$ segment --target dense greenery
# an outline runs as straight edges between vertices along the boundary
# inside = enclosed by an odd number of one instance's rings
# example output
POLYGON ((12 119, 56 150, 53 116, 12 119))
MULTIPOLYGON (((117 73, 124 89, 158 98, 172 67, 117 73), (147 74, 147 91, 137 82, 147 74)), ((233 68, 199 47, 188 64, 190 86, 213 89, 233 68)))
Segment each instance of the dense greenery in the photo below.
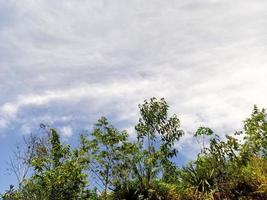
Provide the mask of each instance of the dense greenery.
POLYGON ((56 130, 44 125, 40 125, 45 131, 44 136, 31 138, 25 157, 18 158, 17 162, 12 162, 12 168, 16 175, 20 174, 17 170, 15 163, 22 162, 29 172, 27 176, 24 172, 17 187, 12 186, 2 194, 2 199, 7 200, 96 200, 131 199, 142 200, 149 199, 153 200, 212 199, 267 199, 267 115, 264 109, 260 110, 255 105, 251 117, 245 120, 243 130, 221 138, 208 127, 200 127, 193 136, 200 146, 200 151, 196 159, 181 168, 176 167, 178 150, 174 147, 185 133, 180 127, 180 122, 176 115, 169 116, 168 112, 169 108, 165 100, 153 98, 140 105, 140 116, 139 121, 135 128, 137 137, 136 141, 131 141, 127 132, 119 130, 112 126, 105 117, 99 119, 91 133, 81 135, 79 148, 73 148, 61 142, 60 136, 56 130))

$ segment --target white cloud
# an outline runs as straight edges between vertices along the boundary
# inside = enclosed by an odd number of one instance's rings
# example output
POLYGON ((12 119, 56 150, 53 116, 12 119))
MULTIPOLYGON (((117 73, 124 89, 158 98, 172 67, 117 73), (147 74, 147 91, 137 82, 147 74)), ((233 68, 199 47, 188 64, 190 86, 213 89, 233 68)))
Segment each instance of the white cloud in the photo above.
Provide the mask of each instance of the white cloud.
POLYGON ((197 126, 205 124, 220 133, 230 132, 241 127, 241 121, 248 116, 254 103, 266 108, 267 41, 266 37, 267 33, 267 1, 263 0, 227 0, 219 1, 215 0, 147 1, 82 1, 60 1, 34 0, 10 1, 4 3, 0 1, 0 120, 0 126, 3 130, 8 125, 31 123, 37 120, 53 122, 67 127, 70 122, 72 127, 93 123, 101 114, 110 117, 115 124, 128 129, 137 121, 138 105, 145 99, 153 96, 166 98, 174 112, 180 116, 182 126, 192 133, 197 126), (64 121, 60 120, 65 116, 70 116, 64 121))
POLYGON ((68 138, 72 136, 73 135, 72 128, 68 126, 63 127, 61 129, 61 133, 64 137, 68 138))

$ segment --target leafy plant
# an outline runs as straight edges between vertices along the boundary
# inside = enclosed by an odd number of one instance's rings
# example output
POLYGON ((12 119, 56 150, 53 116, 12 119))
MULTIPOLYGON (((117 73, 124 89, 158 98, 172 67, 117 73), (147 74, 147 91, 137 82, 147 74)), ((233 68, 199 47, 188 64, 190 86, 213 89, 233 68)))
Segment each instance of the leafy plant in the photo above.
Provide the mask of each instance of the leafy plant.
POLYGON ((127 132, 123 131, 121 132, 119 131, 111 125, 109 123, 105 117, 101 117, 98 121, 95 126, 95 128, 87 140, 83 135, 81 138, 86 147, 86 149, 89 161, 90 161, 88 167, 91 174, 100 188, 100 190, 103 189, 103 199, 107 199, 108 194, 108 190, 114 190, 115 185, 123 184, 129 177, 130 159, 131 155, 136 149, 135 145, 127 141, 128 137, 127 132))
POLYGON ((180 128, 180 122, 178 118, 174 114, 172 117, 168 117, 168 107, 169 107, 164 99, 157 100, 156 98, 151 98, 150 101, 145 101, 143 105, 139 105, 140 111, 140 115, 139 122, 136 126, 137 135, 138 141, 140 145, 141 151, 141 155, 139 156, 139 160, 137 160, 136 168, 135 172, 137 173, 139 178, 142 185, 148 187, 153 179, 159 174, 163 167, 167 165, 170 161, 169 158, 176 156, 177 150, 173 147, 175 142, 177 142, 184 133, 180 128))

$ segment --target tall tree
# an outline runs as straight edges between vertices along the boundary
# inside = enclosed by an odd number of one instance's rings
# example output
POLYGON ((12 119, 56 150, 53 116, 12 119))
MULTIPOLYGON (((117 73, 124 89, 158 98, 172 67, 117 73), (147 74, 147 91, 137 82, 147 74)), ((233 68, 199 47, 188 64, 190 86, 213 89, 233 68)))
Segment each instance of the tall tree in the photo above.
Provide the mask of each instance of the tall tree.
POLYGON ((150 101, 145 100, 143 105, 139 105, 140 110, 140 114, 139 123, 135 127, 137 134, 138 140, 142 150, 142 152, 136 165, 136 172, 139 178, 143 185, 149 186, 152 180, 160 171, 164 169, 164 166, 170 166, 170 158, 176 155, 177 151, 174 147, 175 142, 177 142, 184 133, 180 128, 180 122, 176 115, 169 117, 168 112, 169 107, 164 99, 157 100, 156 98, 151 98, 150 101))
POLYGON ((126 131, 120 131, 115 128, 109 124, 108 120, 104 117, 101 117, 95 125, 95 127, 88 140, 82 135, 82 141, 87 144, 88 154, 90 162, 89 165, 89 169, 95 180, 100 188, 102 188, 103 194, 103 198, 107 199, 108 190, 113 189, 116 184, 126 178, 128 174, 124 174, 128 167, 125 161, 130 153, 136 149, 135 145, 128 142, 128 135, 126 131))
POLYGON ((245 143, 244 143, 242 151, 242 155, 246 157, 257 156, 261 156, 267 158, 267 114, 265 110, 266 109, 259 110, 257 106, 254 106, 254 108, 250 118, 246 119, 244 123, 244 135, 245 135, 244 139, 245 143))

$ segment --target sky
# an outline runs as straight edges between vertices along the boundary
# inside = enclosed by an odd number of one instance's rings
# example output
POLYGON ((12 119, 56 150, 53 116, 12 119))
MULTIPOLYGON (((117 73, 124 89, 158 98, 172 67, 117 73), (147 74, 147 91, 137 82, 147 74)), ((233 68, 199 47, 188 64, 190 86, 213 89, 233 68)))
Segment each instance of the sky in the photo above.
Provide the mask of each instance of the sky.
POLYGON ((170 114, 176 113, 186 134, 176 145, 180 151, 181 162, 192 159, 199 148, 192 142, 192 135, 198 126, 209 126, 219 135, 230 134, 242 128, 242 121, 250 116, 254 103, 263 108, 267 106, 267 55, 267 0, 261 0, 140 0, 31 0, 0 0, 0 150, 1 154, 0 165, 0 191, 7 189, 9 184, 14 183, 15 178, 7 173, 7 163, 17 142, 21 142, 23 137, 39 131, 39 123, 46 123, 58 129, 64 140, 72 144, 78 141, 78 135, 85 130, 90 130, 98 118, 105 116, 118 128, 128 130, 131 138, 135 137, 134 126, 138 120, 138 104, 152 97, 164 97, 170 106, 170 114))

